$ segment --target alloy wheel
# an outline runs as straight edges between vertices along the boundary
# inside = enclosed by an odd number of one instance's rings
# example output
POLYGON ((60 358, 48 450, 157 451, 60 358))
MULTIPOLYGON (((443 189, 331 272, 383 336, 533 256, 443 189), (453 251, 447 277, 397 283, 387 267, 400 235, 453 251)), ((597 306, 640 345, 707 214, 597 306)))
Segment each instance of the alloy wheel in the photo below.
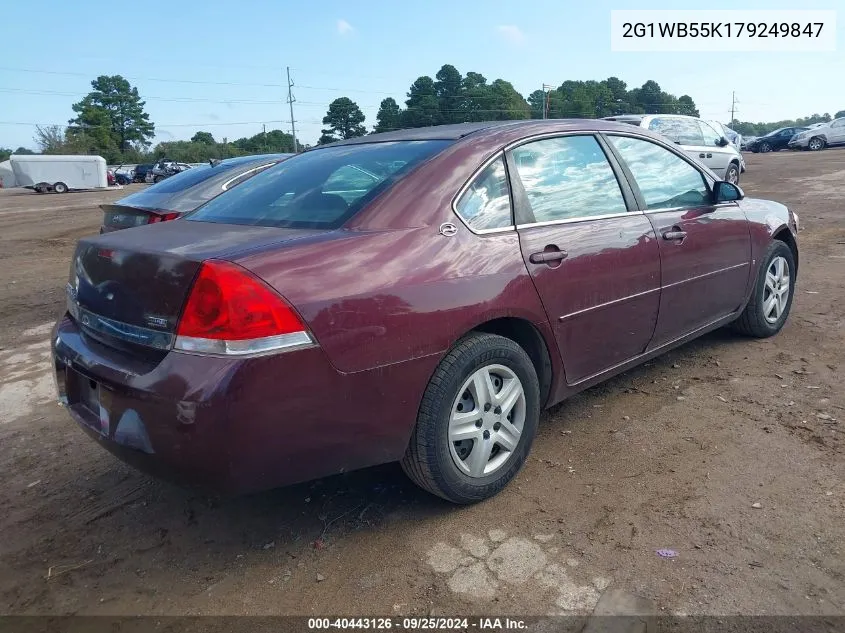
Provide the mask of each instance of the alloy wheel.
POLYGON ((763 315, 768 323, 776 323, 787 308, 790 289, 790 275, 789 264, 785 258, 778 256, 771 261, 767 270, 763 294, 763 315))

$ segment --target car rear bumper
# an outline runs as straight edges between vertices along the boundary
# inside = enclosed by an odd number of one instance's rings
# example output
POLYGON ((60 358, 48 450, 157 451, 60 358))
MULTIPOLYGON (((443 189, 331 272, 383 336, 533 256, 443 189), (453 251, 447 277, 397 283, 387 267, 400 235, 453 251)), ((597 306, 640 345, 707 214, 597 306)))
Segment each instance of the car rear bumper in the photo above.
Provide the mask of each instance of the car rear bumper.
POLYGON ((276 487, 401 458, 413 427, 422 392, 438 358, 428 357, 356 374, 338 373, 319 347, 248 359, 235 359, 170 352, 148 361, 93 340, 67 316, 56 325, 52 348, 59 400, 88 435, 125 462, 158 477, 220 493, 243 493, 276 487))

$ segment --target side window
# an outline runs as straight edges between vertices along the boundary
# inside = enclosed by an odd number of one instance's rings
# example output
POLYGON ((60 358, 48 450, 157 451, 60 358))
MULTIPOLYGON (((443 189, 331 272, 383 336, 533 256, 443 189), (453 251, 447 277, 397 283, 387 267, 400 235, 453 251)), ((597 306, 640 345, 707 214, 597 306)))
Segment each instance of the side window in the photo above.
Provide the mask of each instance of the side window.
POLYGON ((840 118, 842 119, 835 119, 831 125, 831 127, 845 127, 845 118, 840 118))
POLYGON ((668 138, 671 141, 683 145, 701 145, 705 144, 701 129, 699 127, 696 120, 670 117, 655 117, 649 124, 649 129, 657 132, 668 138))
POLYGON ((482 230, 508 227, 513 225, 507 176, 503 158, 499 157, 487 166, 472 182, 459 199, 456 205, 456 211, 467 224, 474 230, 482 230))
POLYGON ((610 140, 628 166, 639 187, 648 209, 661 209, 702 206, 711 204, 710 191, 701 172, 681 158, 663 147, 649 141, 627 137, 611 136, 610 140))
POLYGON ((618 183, 610 165, 597 140, 592 136, 568 136, 531 142, 513 149, 512 156, 536 221, 542 222, 628 212, 618 183))
POLYGON ((707 123, 699 120, 698 124, 701 130, 703 137, 703 145, 708 146, 720 146, 719 142, 723 135, 723 133, 719 131, 714 127, 707 123))

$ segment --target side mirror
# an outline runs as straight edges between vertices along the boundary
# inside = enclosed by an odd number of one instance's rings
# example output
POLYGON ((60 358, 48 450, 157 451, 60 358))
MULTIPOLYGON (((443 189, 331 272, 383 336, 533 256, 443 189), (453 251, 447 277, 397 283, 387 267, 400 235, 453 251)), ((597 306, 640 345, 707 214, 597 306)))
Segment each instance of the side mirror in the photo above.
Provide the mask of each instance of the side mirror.
POLYGON ((726 137, 722 136, 723 137, 720 137, 718 141, 718 145, 721 147, 726 147, 730 143, 728 139, 726 137))
POLYGON ((721 203, 742 200, 744 197, 744 192, 737 185, 724 181, 717 181, 714 185, 713 194, 715 203, 721 203))

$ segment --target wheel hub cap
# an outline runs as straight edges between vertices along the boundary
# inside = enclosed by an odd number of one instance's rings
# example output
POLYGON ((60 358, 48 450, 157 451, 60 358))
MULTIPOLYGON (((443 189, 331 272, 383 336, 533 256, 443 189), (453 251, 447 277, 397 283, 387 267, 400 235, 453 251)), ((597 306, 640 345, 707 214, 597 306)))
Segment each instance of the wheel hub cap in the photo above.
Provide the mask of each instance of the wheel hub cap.
POLYGON ((790 290, 790 273, 788 261, 783 257, 777 257, 772 260, 767 269, 763 293, 763 313, 766 321, 773 324, 777 322, 786 311, 790 290))
POLYGON ((524 390, 520 380, 512 370, 502 365, 495 364, 480 368, 466 380, 453 404, 448 430, 450 453, 455 464, 465 474, 474 478, 488 476, 501 468, 509 461, 517 447, 524 427, 526 410, 524 390))

